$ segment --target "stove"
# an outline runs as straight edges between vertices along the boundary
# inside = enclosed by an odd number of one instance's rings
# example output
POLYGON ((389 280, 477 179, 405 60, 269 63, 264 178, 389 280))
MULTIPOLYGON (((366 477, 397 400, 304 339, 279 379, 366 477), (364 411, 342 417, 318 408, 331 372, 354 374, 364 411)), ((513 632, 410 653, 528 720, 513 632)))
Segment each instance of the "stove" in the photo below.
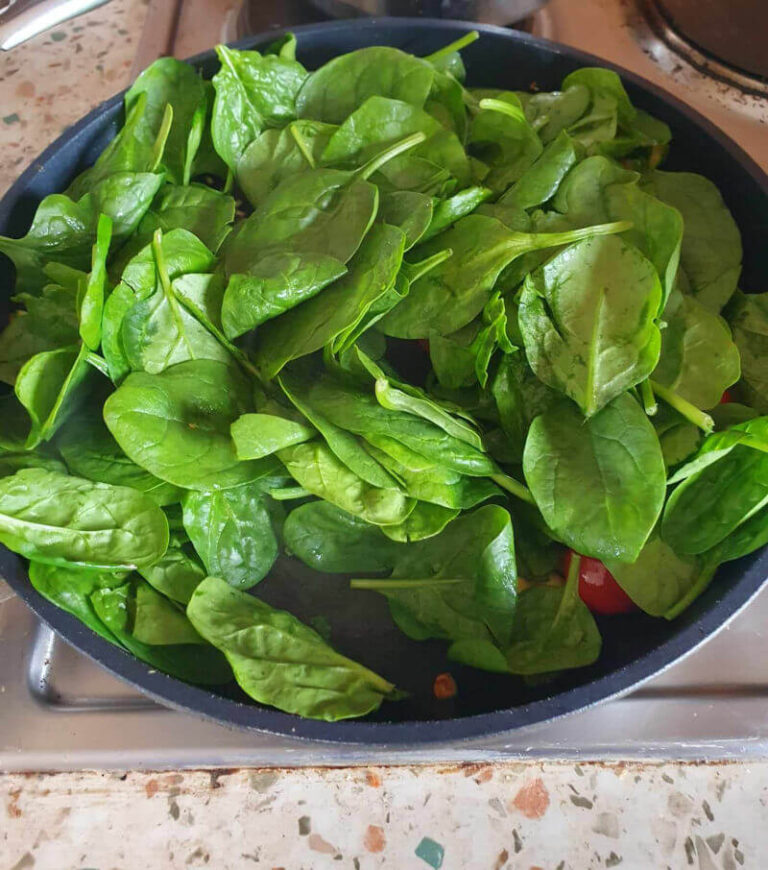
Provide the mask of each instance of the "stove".
MULTIPOLYGON (((285 766, 509 760, 520 758, 621 759, 747 759, 768 757, 768 658, 763 653, 768 623, 768 587, 703 647, 629 695, 557 721, 494 737, 458 743, 397 748, 312 743, 294 738, 234 730, 159 706, 124 684, 57 638, 0 582, 0 770, 131 769, 173 769, 187 767, 285 766)), ((759 163, 768 170, 768 88, 761 72, 762 54, 741 69, 681 29, 679 12, 684 0, 553 0, 544 8, 515 27, 592 52, 642 75, 690 104, 731 135, 759 163)), ((257 0, 232 7, 231 0, 151 0, 133 71, 137 72, 162 53, 191 57, 220 41, 231 41, 253 32, 323 19, 317 8, 303 0, 257 0)))

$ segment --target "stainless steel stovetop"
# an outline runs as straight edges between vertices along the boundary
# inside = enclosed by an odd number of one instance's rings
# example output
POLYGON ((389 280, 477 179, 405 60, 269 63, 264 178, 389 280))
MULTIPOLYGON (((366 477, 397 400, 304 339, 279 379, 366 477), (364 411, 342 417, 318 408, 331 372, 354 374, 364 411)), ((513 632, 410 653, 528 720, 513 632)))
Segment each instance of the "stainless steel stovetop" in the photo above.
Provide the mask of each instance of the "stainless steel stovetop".
MULTIPOLYGON (((764 654, 768 621, 768 587, 710 642, 632 694, 550 724, 483 740, 447 745, 390 749, 312 743, 260 733, 236 731, 158 706, 77 653, 43 627, 17 598, 4 598, 0 580, 0 770, 106 769, 309 765, 457 761, 549 757, 707 759, 768 757, 768 656, 764 654)), ((634 0, 554 0, 525 25, 533 33, 571 44, 629 68, 671 91, 731 134, 760 164, 768 169, 768 89, 741 89, 703 71, 698 58, 680 55, 656 35, 634 0)), ((302 22, 307 0, 257 0, 233 11, 230 0, 150 0, 147 24, 137 52, 135 72, 164 52, 186 57, 243 35, 244 20, 260 30, 302 22)))

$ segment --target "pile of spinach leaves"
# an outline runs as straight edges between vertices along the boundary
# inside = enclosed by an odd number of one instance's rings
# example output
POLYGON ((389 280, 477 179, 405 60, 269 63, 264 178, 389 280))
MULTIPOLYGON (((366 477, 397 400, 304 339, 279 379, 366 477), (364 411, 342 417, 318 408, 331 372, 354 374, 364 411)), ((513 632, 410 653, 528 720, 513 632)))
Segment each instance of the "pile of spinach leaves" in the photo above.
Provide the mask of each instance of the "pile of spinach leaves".
POLYGON ((38 592, 150 666, 199 685, 235 682, 254 700, 300 715, 333 720, 366 714, 401 695, 389 681, 339 653, 312 628, 251 594, 283 551, 317 570, 350 574, 352 589, 375 589, 387 598, 394 622, 411 638, 444 640, 449 659, 479 668, 526 677, 587 665, 600 655, 601 633, 578 593, 578 556, 564 579, 554 573, 564 547, 603 561, 638 607, 653 617, 674 617, 706 587, 718 566, 768 542, 768 307, 765 297, 739 292, 740 234, 716 187, 702 176, 658 169, 669 147, 670 129, 632 105, 617 74, 585 68, 567 76, 559 91, 530 93, 466 87, 459 49, 477 37, 470 35, 424 59, 384 45, 351 52, 310 73, 296 58, 296 40, 289 37, 264 53, 219 47, 220 71, 208 82, 187 64, 165 57, 146 69, 125 96, 125 124, 91 168, 42 201, 24 238, 0 238, 0 251, 15 264, 17 309, 0 337, 0 378, 9 386, 0 420, 0 542, 30 560, 29 579, 38 592), (717 405, 729 387, 739 402, 717 405))

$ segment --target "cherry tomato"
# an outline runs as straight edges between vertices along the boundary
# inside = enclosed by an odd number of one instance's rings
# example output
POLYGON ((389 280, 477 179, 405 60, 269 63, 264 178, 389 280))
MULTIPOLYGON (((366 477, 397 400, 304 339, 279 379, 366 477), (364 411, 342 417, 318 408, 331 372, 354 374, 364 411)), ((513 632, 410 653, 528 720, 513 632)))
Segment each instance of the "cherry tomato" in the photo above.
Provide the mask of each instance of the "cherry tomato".
POLYGON ((426 339, 417 339, 417 342, 421 348, 425 353, 429 354, 430 349, 429 345, 429 341, 426 339))
POLYGON ((720 400, 720 404, 724 404, 731 403, 733 400, 731 395, 729 391, 725 390, 720 400))
POLYGON ((456 683, 452 675, 446 672, 438 675, 435 679, 433 685, 433 693, 435 698, 443 700, 455 697, 458 691, 456 683))
MULTIPOLYGON (((635 605, 619 585, 603 563, 595 558, 581 556, 578 591, 581 598, 592 612, 602 614, 614 614, 630 612, 635 609, 635 605)), ((564 559, 564 569, 566 576, 570 566, 573 550, 568 550, 564 559)))

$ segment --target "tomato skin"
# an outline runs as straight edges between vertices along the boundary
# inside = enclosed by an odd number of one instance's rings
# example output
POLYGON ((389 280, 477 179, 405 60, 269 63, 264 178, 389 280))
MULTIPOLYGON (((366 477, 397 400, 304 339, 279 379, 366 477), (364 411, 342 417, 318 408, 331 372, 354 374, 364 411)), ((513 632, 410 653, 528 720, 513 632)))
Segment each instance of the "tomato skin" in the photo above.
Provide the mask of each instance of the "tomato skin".
POLYGON ((729 391, 725 390, 720 400, 719 404, 724 404, 731 403, 733 400, 731 395, 729 391))
MULTIPOLYGON (((592 557, 581 556, 578 590, 582 600, 593 613, 604 614, 614 614, 627 613, 635 610, 636 606, 616 581, 602 562, 592 557)), ((566 575, 570 566, 573 551, 569 549, 566 553, 564 559, 564 568, 566 575)))

